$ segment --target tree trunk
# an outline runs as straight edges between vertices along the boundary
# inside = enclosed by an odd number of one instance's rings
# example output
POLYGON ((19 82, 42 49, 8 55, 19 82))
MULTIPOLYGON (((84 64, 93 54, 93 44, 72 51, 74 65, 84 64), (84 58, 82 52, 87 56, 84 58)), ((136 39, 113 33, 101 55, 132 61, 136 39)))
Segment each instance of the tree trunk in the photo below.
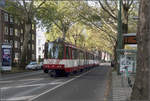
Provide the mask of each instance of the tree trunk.
MULTIPOLYGON (((113 52, 114 50, 114 62, 113 60, 114 64, 114 69, 117 70, 117 63, 118 65, 117 60, 117 49, 116 51, 117 47, 117 43, 114 47, 113 52)), ((118 66, 118 68, 119 68, 119 67, 118 66)))
MULTIPOLYGON (((27 61, 26 56, 27 58, 28 44, 30 38, 31 30, 31 20, 27 20, 29 21, 25 22, 25 30, 23 44, 23 48, 21 52, 21 65, 20 63, 21 67, 24 67, 26 65, 27 61)), ((32 58, 32 53, 31 56, 32 58)))
POLYGON ((150 55, 150 46, 149 48, 150 42, 150 0, 141 0, 140 5, 139 15, 140 19, 138 24, 137 41, 138 45, 137 62, 136 76, 135 81, 133 88, 133 90, 131 96, 131 100, 137 101, 142 100, 150 101, 148 100, 149 94, 149 78, 150 58, 149 59, 150 55))
POLYGON ((66 33, 67 32, 63 31, 63 38, 64 42, 66 38, 66 33))
POLYGON ((123 19, 122 28, 122 32, 123 34, 127 34, 128 32, 128 15, 129 7, 128 6, 130 5, 126 4, 123 4, 123 19))

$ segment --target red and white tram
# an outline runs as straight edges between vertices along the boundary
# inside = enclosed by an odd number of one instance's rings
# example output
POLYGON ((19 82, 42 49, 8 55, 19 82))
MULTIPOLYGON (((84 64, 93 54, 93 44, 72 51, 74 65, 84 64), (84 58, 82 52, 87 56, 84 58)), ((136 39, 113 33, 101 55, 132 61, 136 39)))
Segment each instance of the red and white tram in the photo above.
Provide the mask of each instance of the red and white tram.
POLYGON ((55 40, 57 41, 49 42, 45 43, 45 53, 44 51, 45 56, 43 64, 43 71, 46 73, 48 73, 50 69, 50 75, 52 76, 56 76, 61 74, 66 75, 67 75, 72 72, 76 72, 81 71, 84 69, 92 67, 99 65, 99 56, 98 56, 95 54, 87 51, 83 49, 78 48, 75 46, 69 43, 65 42, 61 40, 55 40))

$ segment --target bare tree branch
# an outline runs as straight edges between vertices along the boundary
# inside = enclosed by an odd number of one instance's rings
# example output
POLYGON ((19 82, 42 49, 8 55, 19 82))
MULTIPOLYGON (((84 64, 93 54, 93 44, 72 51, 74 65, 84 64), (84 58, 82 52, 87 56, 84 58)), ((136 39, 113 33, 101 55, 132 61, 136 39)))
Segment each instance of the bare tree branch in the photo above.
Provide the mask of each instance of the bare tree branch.
POLYGON ((129 9, 133 3, 133 0, 131 0, 131 2, 129 4, 129 9))
POLYGON ((29 12, 30 14, 33 8, 34 0, 31 0, 30 6, 29 8, 29 12))
POLYGON ((103 10, 107 12, 114 20, 118 20, 117 19, 109 10, 104 7, 100 0, 99 1, 99 2, 103 10))
POLYGON ((115 33, 117 33, 117 31, 113 29, 111 25, 107 23, 104 19, 101 19, 104 23, 106 25, 115 33))
POLYGON ((28 14, 27 6, 25 0, 21 0, 23 1, 23 5, 27 14, 28 14))
POLYGON ((108 9, 110 9, 110 11, 111 11, 113 15, 115 15, 114 10, 113 11, 112 7, 109 6, 108 1, 109 0, 105 0, 105 4, 107 5, 108 9))

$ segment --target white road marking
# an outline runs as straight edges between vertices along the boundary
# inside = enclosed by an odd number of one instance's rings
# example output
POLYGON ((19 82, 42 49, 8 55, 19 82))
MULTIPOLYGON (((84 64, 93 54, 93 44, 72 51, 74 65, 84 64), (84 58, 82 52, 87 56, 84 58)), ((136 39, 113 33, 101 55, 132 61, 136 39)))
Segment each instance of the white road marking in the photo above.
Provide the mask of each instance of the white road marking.
POLYGON ((7 99, 0 99, 0 101, 18 101, 27 100, 33 97, 34 96, 23 96, 21 97, 15 97, 7 99))
POLYGON ((53 82, 49 83, 44 83, 38 84, 28 85, 16 86, 3 87, 0 89, 9 89, 14 88, 12 89, 17 88, 30 87, 36 86, 40 86, 51 85, 55 85, 63 83, 64 82, 53 82))
POLYGON ((92 71, 92 70, 89 71, 84 73, 76 77, 71 79, 64 82, 59 85, 55 86, 55 87, 48 90, 34 97, 33 97, 27 101, 32 101, 43 95, 56 89, 74 80, 82 76, 83 76, 92 71))
POLYGON ((45 78, 39 78, 35 79, 29 79, 17 80, 20 81, 32 81, 39 80, 43 80, 45 78))
POLYGON ((12 81, 0 81, 0 83, 10 83, 14 81, 12 81))
POLYGON ((5 80, 18 78, 29 76, 34 75, 41 74, 43 72, 41 71, 37 71, 35 72, 30 72, 26 74, 20 73, 21 74, 17 73, 20 75, 9 77, 3 78, 3 77, 2 75, 0 80, 5 80))

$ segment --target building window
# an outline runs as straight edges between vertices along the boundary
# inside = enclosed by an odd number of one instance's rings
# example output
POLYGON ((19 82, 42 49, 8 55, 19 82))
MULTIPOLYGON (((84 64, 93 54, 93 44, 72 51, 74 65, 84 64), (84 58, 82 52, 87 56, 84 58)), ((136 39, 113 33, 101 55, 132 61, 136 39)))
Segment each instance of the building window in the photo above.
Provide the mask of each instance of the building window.
POLYGON ((13 45, 13 40, 10 40, 10 44, 13 45))
POLYGON ((20 39, 21 42, 23 42, 23 36, 21 36, 20 39))
POLYGON ((39 49, 39 53, 41 51, 41 47, 39 47, 38 51, 39 49))
POLYGON ((32 34, 32 40, 34 40, 34 34, 32 34))
POLYGON ((9 27, 5 26, 5 34, 8 35, 8 28, 9 27))
POLYGON ((23 29, 21 29, 21 34, 23 34, 23 29))
POLYGON ((17 47, 20 48, 20 42, 17 42, 17 47))
POLYGON ((23 51, 23 46, 21 46, 21 51, 23 51))
POLYGON ((13 35, 13 28, 10 28, 10 35, 13 35))
POLYGON ((13 16, 11 14, 10 18, 10 22, 13 23, 13 16))
POLYGON ((32 50, 34 50, 34 44, 32 44, 32 50))
POLYGON ((25 22, 21 21, 21 25, 22 24, 25 22))
POLYGON ((30 44, 28 44, 28 50, 30 50, 30 44))
POLYGON ((4 40, 5 43, 8 43, 8 40, 4 40))
POLYGON ((18 36, 18 31, 19 30, 15 29, 15 36, 18 36))
POLYGON ((6 13, 4 13, 4 19, 7 23, 8 21, 8 14, 6 13))
POLYGON ((35 60, 35 56, 36 55, 32 54, 32 60, 35 60))
POLYGON ((19 53, 15 53, 14 56, 15 54, 14 62, 17 63, 18 63, 19 55, 19 53))
POLYGON ((15 59, 18 59, 18 53, 15 53, 15 59))
POLYGON ((38 39, 38 45, 40 45, 41 41, 42 40, 38 39))
POLYGON ((15 19, 15 24, 18 24, 18 20, 15 19))
POLYGON ((14 41, 14 47, 17 48, 18 46, 18 42, 16 41, 14 41))

